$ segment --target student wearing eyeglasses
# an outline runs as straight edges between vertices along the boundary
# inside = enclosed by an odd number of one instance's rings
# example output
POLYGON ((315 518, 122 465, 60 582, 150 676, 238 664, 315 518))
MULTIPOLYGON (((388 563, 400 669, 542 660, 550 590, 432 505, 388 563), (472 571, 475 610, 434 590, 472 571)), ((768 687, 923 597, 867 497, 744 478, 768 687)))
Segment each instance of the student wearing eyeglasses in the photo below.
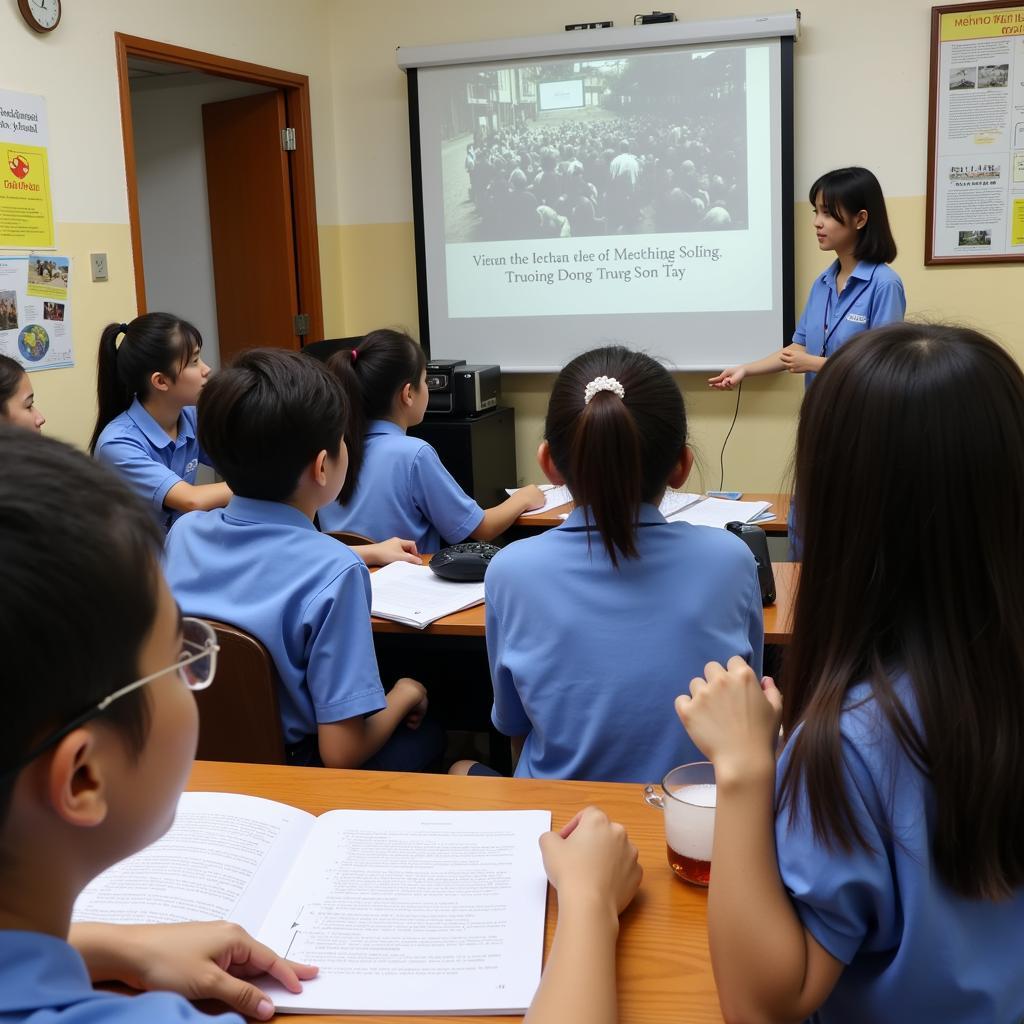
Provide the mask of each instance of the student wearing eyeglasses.
MULTIPOLYGON (((212 631, 202 622, 182 618, 160 570, 162 532, 149 511, 112 472, 64 444, 0 424, 0 560, 5 578, 0 593, 0 645, 4 652, 4 714, 0 719, 0 1021, 42 1024, 201 1024, 212 1019, 180 998, 217 999, 250 1018, 269 1019, 275 1009, 260 987, 262 973, 296 992, 317 968, 285 960, 237 926, 221 922, 134 926, 70 924, 73 905, 82 889, 105 869, 154 842, 169 829, 197 747, 198 717, 192 691, 213 682, 217 651, 212 631), (99 981, 116 981, 147 992, 133 998, 92 988, 99 981)), ((530 1019, 535 1024, 613 1021, 617 913, 629 903, 641 879, 635 851, 624 832, 591 807, 568 829, 541 838, 546 867, 562 903, 556 937, 530 1019)), ((242 1024, 233 1013, 215 1018, 225 1024, 242 1024)))

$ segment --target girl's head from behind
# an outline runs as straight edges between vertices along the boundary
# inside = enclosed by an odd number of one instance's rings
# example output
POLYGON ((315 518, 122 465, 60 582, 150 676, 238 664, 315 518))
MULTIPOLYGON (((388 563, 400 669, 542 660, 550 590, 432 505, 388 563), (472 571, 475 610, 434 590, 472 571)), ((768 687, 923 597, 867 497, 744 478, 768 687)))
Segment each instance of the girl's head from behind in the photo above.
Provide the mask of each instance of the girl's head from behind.
MULTIPOLYGON (((877 179, 871 171, 861 167, 848 167, 826 172, 809 189, 809 200, 817 215, 826 215, 840 227, 856 232, 853 254, 856 259, 874 263, 891 263, 897 256, 897 247, 890 228, 883 192, 877 179)), ((830 249, 836 247, 827 240, 822 242, 822 247, 830 249)))
POLYGON ((101 335, 98 362, 98 418, 90 444, 91 453, 104 427, 118 415, 128 409, 135 397, 144 403, 159 394, 167 396, 173 404, 183 408, 195 404, 209 373, 209 367, 201 360, 202 336, 192 324, 170 314, 155 312, 142 315, 127 324, 109 324, 101 335))
POLYGON ((575 358, 559 373, 552 390, 545 423, 545 439, 538 454, 542 469, 556 480, 563 480, 596 528, 612 563, 638 555, 635 537, 638 510, 642 503, 658 503, 667 486, 682 486, 693 460, 686 447, 687 427, 682 395, 668 371, 652 357, 617 345, 591 350, 575 358), (598 389, 603 377, 615 381, 618 387, 598 389))
POLYGON ((6 712, 0 730, 0 881, 10 859, 28 858, 45 847, 47 857, 65 857, 70 878, 81 880, 151 841, 168 828, 195 751, 198 721, 193 697, 173 670, 182 649, 180 615, 159 570, 163 535, 149 511, 114 474, 68 445, 0 424, 0 559, 4 580, 0 592, 0 641, 4 654, 6 712), (64 727, 134 680, 163 672, 151 682, 113 701, 105 710, 61 737, 64 727))
POLYGON ((363 449, 368 423, 373 420, 389 419, 408 427, 419 423, 425 414, 428 397, 425 381, 426 359, 423 349, 405 332, 389 329, 381 329, 368 333, 355 348, 342 350, 330 358, 328 365, 342 383, 349 398, 351 410, 346 436, 349 452, 348 474, 339 498, 342 505, 348 501, 356 488, 363 458, 363 449))
POLYGON ((838 719, 849 686, 870 679, 880 706, 904 747, 930 777, 937 794, 935 857, 943 881, 964 895, 994 895, 1024 882, 1024 808, 1016 794, 1024 765, 1024 576, 1024 377, 1015 362, 992 340, 966 328, 897 324, 864 333, 831 357, 805 398, 798 431, 796 467, 797 515, 805 550, 793 643, 787 653, 785 725, 788 732, 803 724, 793 749, 796 772, 805 774, 814 822, 823 833, 854 838, 848 807, 834 797, 843 791, 838 752, 838 719), (898 712, 892 676, 905 670, 912 686, 920 725, 898 712))
POLYGON ((29 376, 17 361, 7 356, 0 355, 0 420, 5 420, 13 425, 39 431, 46 422, 45 418, 35 404, 33 386, 29 376))

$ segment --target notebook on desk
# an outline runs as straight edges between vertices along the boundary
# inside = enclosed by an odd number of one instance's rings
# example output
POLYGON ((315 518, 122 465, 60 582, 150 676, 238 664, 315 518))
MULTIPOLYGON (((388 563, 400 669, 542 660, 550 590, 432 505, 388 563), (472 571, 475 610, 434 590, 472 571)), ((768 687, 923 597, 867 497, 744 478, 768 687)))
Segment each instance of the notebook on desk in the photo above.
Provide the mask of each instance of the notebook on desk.
POLYGON ((484 583, 457 582, 441 579, 426 566, 402 562, 395 562, 371 573, 372 615, 422 630, 439 619, 482 603, 484 599, 484 583))
MULTIPOLYGON (((563 485, 544 484, 539 486, 545 497, 544 507, 523 513, 524 517, 536 516, 573 501, 569 488, 563 485)), ((683 509, 700 501, 701 495, 693 493, 667 490, 659 506, 659 510, 667 519, 683 509)), ((509 488, 506 492, 510 495, 515 494, 518 488, 509 488)))
POLYGON ((724 528, 728 522, 755 523, 763 520, 772 503, 765 501, 737 501, 713 498, 705 498, 666 516, 672 521, 682 521, 697 525, 703 525, 724 528))

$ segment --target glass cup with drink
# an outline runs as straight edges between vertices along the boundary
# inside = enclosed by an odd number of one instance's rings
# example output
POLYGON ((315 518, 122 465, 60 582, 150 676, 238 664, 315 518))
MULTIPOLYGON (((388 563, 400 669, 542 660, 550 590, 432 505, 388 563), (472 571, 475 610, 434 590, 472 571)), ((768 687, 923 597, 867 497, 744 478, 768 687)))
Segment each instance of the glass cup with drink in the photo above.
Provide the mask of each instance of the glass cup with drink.
POLYGON ((710 762, 697 762, 673 768, 664 778, 660 786, 649 785, 644 788, 644 798, 647 803, 661 809, 664 814, 668 863, 677 877, 692 884, 707 887, 710 878, 716 798, 714 767, 710 762))

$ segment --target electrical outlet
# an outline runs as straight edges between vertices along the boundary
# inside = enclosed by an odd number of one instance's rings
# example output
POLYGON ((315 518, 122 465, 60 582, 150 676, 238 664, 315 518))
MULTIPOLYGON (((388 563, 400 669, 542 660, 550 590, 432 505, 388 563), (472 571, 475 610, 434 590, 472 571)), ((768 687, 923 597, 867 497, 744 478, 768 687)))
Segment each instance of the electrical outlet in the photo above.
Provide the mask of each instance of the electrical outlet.
POLYGON ((91 276, 93 282, 108 281, 108 274, 107 253, 92 253, 90 256, 91 276))

